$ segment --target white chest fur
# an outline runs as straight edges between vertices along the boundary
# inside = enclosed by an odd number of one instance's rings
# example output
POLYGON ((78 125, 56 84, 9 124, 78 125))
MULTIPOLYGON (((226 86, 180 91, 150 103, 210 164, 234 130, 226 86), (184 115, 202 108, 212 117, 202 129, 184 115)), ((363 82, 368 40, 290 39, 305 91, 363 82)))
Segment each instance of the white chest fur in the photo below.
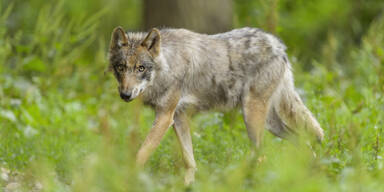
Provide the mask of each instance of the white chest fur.
POLYGON ((179 101, 179 102, 177 106, 178 107, 186 106, 191 105, 197 105, 198 103, 198 98, 196 96, 189 94, 185 95, 183 95, 179 101))

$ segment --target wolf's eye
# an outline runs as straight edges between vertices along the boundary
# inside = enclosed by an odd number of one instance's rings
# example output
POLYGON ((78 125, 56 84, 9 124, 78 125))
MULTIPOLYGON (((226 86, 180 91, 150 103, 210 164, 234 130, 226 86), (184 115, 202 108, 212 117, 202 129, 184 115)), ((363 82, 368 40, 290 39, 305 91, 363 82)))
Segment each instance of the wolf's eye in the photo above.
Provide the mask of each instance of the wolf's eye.
POLYGON ((143 66, 139 66, 138 69, 139 72, 143 72, 145 69, 145 67, 143 66))
POLYGON ((117 68, 116 66, 117 71, 122 72, 124 72, 125 68, 125 66, 123 65, 117 65, 117 68))

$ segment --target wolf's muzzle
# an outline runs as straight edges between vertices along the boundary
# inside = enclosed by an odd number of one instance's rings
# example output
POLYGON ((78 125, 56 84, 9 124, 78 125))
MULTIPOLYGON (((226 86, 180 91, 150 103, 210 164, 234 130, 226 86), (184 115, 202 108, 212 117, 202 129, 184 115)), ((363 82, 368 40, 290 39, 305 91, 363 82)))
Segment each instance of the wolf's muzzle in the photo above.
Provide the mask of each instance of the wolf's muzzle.
POLYGON ((127 102, 131 101, 133 99, 131 98, 132 94, 130 93, 126 93, 120 92, 120 95, 121 99, 122 99, 127 102))

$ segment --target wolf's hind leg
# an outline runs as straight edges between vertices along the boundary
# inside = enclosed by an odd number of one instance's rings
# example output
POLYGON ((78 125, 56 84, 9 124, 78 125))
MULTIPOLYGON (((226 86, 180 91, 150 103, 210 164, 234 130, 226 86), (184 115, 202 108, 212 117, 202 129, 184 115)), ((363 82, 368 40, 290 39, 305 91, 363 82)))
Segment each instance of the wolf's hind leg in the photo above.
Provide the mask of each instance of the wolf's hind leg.
POLYGON ((290 134, 294 133, 294 130, 290 129, 280 118, 277 113, 275 108, 272 106, 271 106, 268 113, 267 121, 266 126, 267 130, 271 132, 274 135, 281 138, 287 138, 290 134))
POLYGON ((265 127, 266 121, 269 105, 269 99, 268 97, 261 97, 257 95, 256 95, 250 91, 249 93, 245 94, 242 106, 243 116, 247 130, 249 138, 253 141, 256 146, 256 147, 260 147, 261 143, 262 143, 263 132, 265 127), (268 98, 268 100, 264 99, 268 98))
POLYGON ((190 129, 188 125, 187 119, 184 113, 180 112, 182 113, 176 113, 174 119, 174 129, 181 147, 184 162, 186 167, 186 171, 184 179, 185 184, 188 185, 194 181, 194 177, 196 169, 196 164, 193 153, 192 141, 190 131, 190 129))

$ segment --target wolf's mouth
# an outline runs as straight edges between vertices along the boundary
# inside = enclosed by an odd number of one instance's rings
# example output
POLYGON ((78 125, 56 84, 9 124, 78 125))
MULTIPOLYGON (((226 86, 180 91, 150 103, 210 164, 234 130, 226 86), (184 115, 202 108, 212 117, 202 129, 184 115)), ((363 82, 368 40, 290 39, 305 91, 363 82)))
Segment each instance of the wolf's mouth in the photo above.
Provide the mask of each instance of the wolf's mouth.
POLYGON ((137 97, 143 92, 147 85, 147 82, 145 81, 143 82, 133 89, 131 97, 132 99, 137 97))
POLYGON ((130 98, 128 99, 122 99, 123 101, 128 102, 132 101, 134 99, 130 98))

